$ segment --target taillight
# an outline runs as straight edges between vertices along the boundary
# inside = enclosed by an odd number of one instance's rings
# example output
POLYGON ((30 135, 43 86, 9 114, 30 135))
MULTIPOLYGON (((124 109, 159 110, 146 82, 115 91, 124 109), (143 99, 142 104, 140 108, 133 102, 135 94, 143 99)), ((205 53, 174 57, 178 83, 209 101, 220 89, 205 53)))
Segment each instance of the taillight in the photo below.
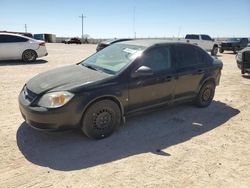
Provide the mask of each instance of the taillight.
POLYGON ((45 46, 45 42, 41 42, 43 43, 39 43, 39 46, 45 46))

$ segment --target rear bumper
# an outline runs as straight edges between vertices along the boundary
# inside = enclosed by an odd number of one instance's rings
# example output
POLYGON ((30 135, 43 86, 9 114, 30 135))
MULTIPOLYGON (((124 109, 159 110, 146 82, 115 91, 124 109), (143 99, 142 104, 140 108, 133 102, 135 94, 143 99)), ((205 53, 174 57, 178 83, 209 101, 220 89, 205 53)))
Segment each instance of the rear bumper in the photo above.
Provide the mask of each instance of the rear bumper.
POLYGON ((38 57, 43 57, 48 55, 48 54, 47 50, 45 46, 41 46, 36 50, 37 56, 38 57))

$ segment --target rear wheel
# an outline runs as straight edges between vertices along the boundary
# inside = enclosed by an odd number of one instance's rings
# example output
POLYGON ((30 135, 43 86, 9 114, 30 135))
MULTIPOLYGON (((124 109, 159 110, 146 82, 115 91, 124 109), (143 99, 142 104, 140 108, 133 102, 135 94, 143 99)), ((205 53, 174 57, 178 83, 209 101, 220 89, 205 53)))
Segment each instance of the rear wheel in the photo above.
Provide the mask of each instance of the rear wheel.
POLYGON ((210 81, 209 81, 205 83, 201 88, 198 95, 197 96, 195 102, 197 106, 202 107, 206 107, 210 105, 213 99, 215 91, 215 86, 214 82, 210 81))
POLYGON ((22 60, 27 62, 28 61, 35 61, 37 57, 37 55, 35 51, 33 50, 25 50, 22 55, 22 60))
POLYGON ((218 52, 218 47, 216 46, 214 46, 211 52, 212 57, 213 56, 216 56, 218 52))
POLYGON ((94 139, 101 139, 110 136, 114 131, 116 127, 120 124, 121 118, 121 112, 119 106, 114 102, 110 100, 103 100, 95 103, 90 106, 85 113, 83 118, 82 125, 82 130, 85 134, 87 136, 94 139))

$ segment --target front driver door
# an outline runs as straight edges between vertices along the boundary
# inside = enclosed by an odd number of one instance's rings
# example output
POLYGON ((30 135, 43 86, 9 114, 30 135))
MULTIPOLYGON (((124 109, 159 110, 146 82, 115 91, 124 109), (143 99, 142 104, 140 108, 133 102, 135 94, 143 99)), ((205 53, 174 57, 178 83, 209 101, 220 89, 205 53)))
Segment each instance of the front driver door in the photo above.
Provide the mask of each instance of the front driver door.
POLYGON ((143 55, 136 65, 132 68, 132 72, 129 76, 129 107, 129 111, 134 111, 146 107, 150 107, 157 104, 171 101, 173 97, 175 81, 174 77, 175 75, 174 67, 171 60, 171 47, 166 46, 164 47, 160 47, 154 48, 144 53, 143 55), (154 75, 150 76, 145 76, 134 78, 131 77, 131 74, 141 66, 146 66, 152 69, 154 75))

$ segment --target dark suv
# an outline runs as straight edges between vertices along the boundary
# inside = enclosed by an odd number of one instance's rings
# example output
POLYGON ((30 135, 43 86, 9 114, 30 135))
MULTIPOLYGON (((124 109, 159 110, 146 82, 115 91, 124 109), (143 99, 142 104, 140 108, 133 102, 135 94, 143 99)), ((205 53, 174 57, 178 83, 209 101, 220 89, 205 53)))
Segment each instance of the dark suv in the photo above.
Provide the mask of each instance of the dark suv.
POLYGON ((248 42, 248 38, 230 38, 225 41, 223 41, 220 45, 220 53, 223 53, 225 51, 233 51, 236 55, 237 51, 238 51, 246 47, 247 47, 249 40, 248 42))
POLYGON ((85 60, 77 64, 59 68, 39 74, 27 82, 24 86, 19 96, 19 104, 21 112, 26 122, 34 128, 46 130, 52 130, 69 127, 80 127, 85 134, 92 138, 99 139, 109 136, 126 116, 135 112, 166 105, 179 101, 192 100, 198 107, 206 107, 212 102, 215 92, 215 88, 219 83, 221 74, 222 64, 220 60, 213 58, 205 51, 199 47, 191 44, 167 41, 149 40, 135 40, 114 44, 96 53, 85 60))

